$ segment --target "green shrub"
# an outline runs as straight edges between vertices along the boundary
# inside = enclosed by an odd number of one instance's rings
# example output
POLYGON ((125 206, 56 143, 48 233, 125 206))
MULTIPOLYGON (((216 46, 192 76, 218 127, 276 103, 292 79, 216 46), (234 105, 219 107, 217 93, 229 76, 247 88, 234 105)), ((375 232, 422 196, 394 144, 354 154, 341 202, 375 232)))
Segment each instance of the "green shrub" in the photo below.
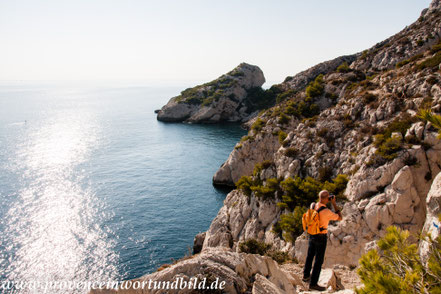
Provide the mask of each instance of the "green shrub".
POLYGON ((260 118, 257 118, 257 119, 253 124, 251 127, 252 130, 256 132, 259 132, 265 125, 267 123, 260 118))
POLYGON ((364 104, 366 104, 366 105, 377 100, 377 96, 373 94, 369 93, 365 93, 362 98, 364 104))
POLYGON ((276 103, 279 103, 285 100, 290 97, 294 96, 296 93, 296 91, 292 89, 285 91, 278 94, 277 93, 276 99, 276 103))
POLYGON ((317 97, 323 94, 324 90, 324 88, 323 83, 324 85, 323 79, 323 75, 321 74, 318 76, 317 76, 315 80, 308 85, 306 89, 306 93, 307 99, 317 97))
POLYGON ((249 239, 245 241, 240 243, 239 244, 239 248, 240 252, 248 253, 253 254, 265 255, 270 248, 272 247, 271 245, 264 242, 259 241, 255 239, 249 239))
POLYGON ((278 122, 283 125, 288 123, 290 120, 290 119, 286 114, 282 113, 281 113, 278 118, 278 122))
POLYGON ((268 160, 266 160, 260 163, 257 163, 254 167, 253 171, 253 175, 255 176, 259 174, 260 174, 261 171, 268 168, 273 164, 272 161, 268 160))
POLYGON ((361 59, 366 59, 368 56, 368 50, 365 50, 362 52, 361 59))
POLYGON ((326 92, 325 95, 325 97, 330 99, 334 102, 337 100, 339 96, 337 94, 333 93, 326 92))
POLYGON ((357 88, 359 85, 358 83, 353 82, 347 86, 346 89, 349 91, 351 91, 357 88))
POLYGON ((311 177, 307 177, 304 179, 299 178, 297 175, 294 179, 290 177, 281 182, 281 187, 284 193, 282 197, 282 201, 277 204, 279 206, 283 208, 287 208, 292 211, 296 206, 308 206, 312 202, 316 200, 319 193, 322 187, 322 183, 316 180, 311 177))
POLYGON ((283 239, 289 242, 294 242, 297 237, 301 235, 303 231, 302 222, 302 215, 306 212, 307 208, 305 207, 297 206, 292 213, 287 213, 281 215, 279 223, 280 227, 283 232, 283 239))
POLYGON ((333 171, 332 167, 328 166, 323 166, 325 167, 319 167, 318 170, 318 181, 323 182, 331 180, 333 173, 333 171))
POLYGON ((433 57, 429 58, 422 62, 423 63, 418 64, 417 68, 420 70, 427 68, 433 68, 438 67, 441 62, 441 52, 437 52, 433 57))
POLYGON ((349 181, 347 175, 342 174, 338 174, 331 182, 326 181, 323 185, 322 189, 327 190, 328 190, 330 194, 332 194, 336 195, 336 198, 340 200, 344 200, 345 198, 343 194, 349 181))
POLYGON ((208 105, 212 104, 213 100, 213 97, 209 97, 209 98, 204 99, 201 105, 204 106, 208 106, 208 105))
POLYGON ((391 137, 393 138, 388 138, 384 140, 384 142, 380 144, 376 152, 378 154, 387 160, 391 160, 397 157, 397 152, 401 150, 402 148, 402 141, 400 138, 396 137, 391 137))
POLYGON ((433 54, 439 51, 441 51, 441 41, 437 43, 438 44, 433 45, 430 51, 433 54))
POLYGON ((396 68, 401 68, 403 66, 408 64, 409 62, 410 64, 410 60, 406 59, 407 60, 403 60, 399 62, 396 64, 396 68))
POLYGON ((272 86, 269 90, 264 90, 260 87, 255 87, 247 90, 247 97, 244 101, 245 104, 250 111, 254 111, 258 110, 267 109, 275 105, 276 101, 276 96, 281 90, 276 86, 272 86))
POLYGON ((298 101, 296 102, 292 101, 288 101, 285 106, 283 111, 285 114, 294 116, 298 118, 307 118, 312 117, 316 115, 320 112, 320 110, 317 104, 312 103, 312 99, 308 98, 303 101, 298 101))
POLYGON ((275 193, 278 189, 278 181, 275 179, 271 179, 267 180, 266 186, 265 184, 264 186, 260 176, 261 171, 271 166, 273 162, 267 160, 257 164, 254 167, 252 176, 243 176, 235 183, 236 187, 242 191, 246 196, 250 197, 253 191, 258 195, 255 196, 266 198, 273 197, 275 193))
POLYGON ((385 236, 377 242, 378 248, 369 251, 360 258, 360 266, 357 272, 364 286, 363 288, 356 289, 357 294, 390 293, 441 293, 441 235, 435 240, 431 239, 430 236, 425 238, 429 246, 429 259, 427 264, 423 263, 418 254, 418 249, 416 244, 412 244, 409 240, 409 232, 395 227, 389 227, 385 236))
POLYGON ((278 180, 274 178, 272 178, 266 180, 264 185, 251 186, 250 188, 251 190, 257 198, 260 198, 264 200, 269 199, 274 199, 277 191, 281 190, 280 189, 278 180))
POLYGON ((241 143, 245 142, 249 140, 252 142, 254 139, 252 136, 246 135, 247 136, 243 136, 240 141, 241 143))
POLYGON ((394 120, 389 124, 383 133, 386 137, 390 137, 390 135, 394 132, 399 132, 404 136, 412 124, 418 120, 414 117, 412 117, 407 113, 402 116, 401 117, 394 120))
POLYGON ((273 259, 280 264, 284 263, 291 260, 288 253, 283 251, 275 250, 272 247, 272 245, 255 239, 249 239, 245 241, 240 243, 239 244, 239 248, 240 252, 252 254, 257 254, 271 257, 273 259))
POLYGON ((375 135, 373 143, 377 150, 375 155, 379 155, 371 161, 366 164, 369 166, 378 166, 397 157, 397 153, 403 148, 403 143, 401 139, 396 137, 391 138, 391 134, 395 132, 399 132, 404 136, 407 130, 416 120, 416 118, 406 114, 393 120, 387 127, 380 131, 380 133, 375 135))
POLYGON ((337 67, 337 72, 342 73, 346 73, 350 71, 350 69, 347 62, 343 62, 342 64, 337 67))
POLYGON ((287 263, 285 262, 291 261, 291 259, 288 253, 284 251, 276 250, 269 250, 266 255, 270 257, 280 264, 287 263))
POLYGON ((237 181, 236 186, 238 189, 242 190, 243 193, 248 196, 251 196, 252 191, 251 188, 253 182, 250 176, 243 176, 237 181))
POLYGON ((284 144, 283 143, 285 140, 287 136, 287 134, 283 131, 279 131, 278 135, 278 139, 280 144, 284 144))
POLYGON ((299 151, 295 148, 293 147, 289 147, 291 148, 288 148, 284 150, 284 154, 285 156, 295 158, 297 156, 298 152, 299 151))
POLYGON ((330 183, 329 181, 321 182, 311 177, 307 177, 303 179, 297 176, 293 178, 289 177, 280 183, 281 188, 284 193, 282 196, 282 201, 276 204, 280 207, 293 211, 298 206, 303 206, 307 207, 312 202, 317 201, 318 194, 321 190, 325 189, 334 194, 341 199, 343 199, 343 194, 348 181, 347 175, 338 174, 330 183))
POLYGON ((345 128, 350 129, 354 128, 355 124, 354 126, 354 120, 353 122, 352 118, 349 113, 346 113, 343 117, 343 123, 345 128))
POLYGON ((243 72, 239 70, 236 70, 231 72, 228 74, 234 77, 239 77, 244 76, 244 73, 243 72))
POLYGON ((317 134, 319 137, 326 138, 327 135, 329 131, 329 129, 325 127, 322 128, 317 131, 317 134))
POLYGON ((441 116, 439 115, 435 115, 431 110, 423 109, 419 112, 418 116, 419 118, 429 122, 437 129, 438 129, 438 138, 440 138, 441 140, 441 116))

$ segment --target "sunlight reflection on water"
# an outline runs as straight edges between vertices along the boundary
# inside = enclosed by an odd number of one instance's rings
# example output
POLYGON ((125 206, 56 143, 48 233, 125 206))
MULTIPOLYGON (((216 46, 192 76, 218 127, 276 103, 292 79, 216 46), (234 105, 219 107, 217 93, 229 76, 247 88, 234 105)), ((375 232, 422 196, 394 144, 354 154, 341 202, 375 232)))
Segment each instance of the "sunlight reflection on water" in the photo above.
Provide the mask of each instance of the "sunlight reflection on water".
POLYGON ((90 188, 80 184, 87 175, 84 170, 76 168, 85 162, 93 149, 99 146, 99 128, 92 115, 76 115, 72 113, 63 113, 47 119, 38 126, 29 127, 21 139, 21 143, 11 158, 15 158, 10 168, 22 173, 16 198, 3 219, 5 230, 0 239, 2 244, 8 246, 6 259, 8 266, 4 274, 8 280, 46 281, 63 280, 94 280, 105 281, 118 278, 117 264, 119 256, 113 249, 114 243, 108 236, 112 232, 102 224, 110 215, 104 213, 104 203, 100 203, 90 188))

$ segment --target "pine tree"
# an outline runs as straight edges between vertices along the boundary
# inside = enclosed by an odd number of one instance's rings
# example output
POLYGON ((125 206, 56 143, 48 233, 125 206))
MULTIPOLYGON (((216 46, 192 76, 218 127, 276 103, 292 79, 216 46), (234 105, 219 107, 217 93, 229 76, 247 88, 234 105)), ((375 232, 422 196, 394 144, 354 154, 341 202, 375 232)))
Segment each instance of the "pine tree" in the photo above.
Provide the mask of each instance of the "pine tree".
POLYGON ((377 242, 378 248, 369 251, 361 257, 358 273, 365 287, 356 290, 358 294, 385 293, 437 293, 441 294, 441 235, 435 239, 431 239, 430 235, 423 237, 429 244, 429 261, 425 264, 422 262, 418 254, 417 245, 413 244, 409 241, 409 232, 393 226, 387 228, 387 232, 385 236, 377 242))
POLYGON ((430 110, 426 109, 423 109, 419 111, 418 117, 426 121, 430 122, 433 126, 439 130, 438 134, 438 138, 441 139, 441 117, 440 115, 432 114, 434 113, 430 110))

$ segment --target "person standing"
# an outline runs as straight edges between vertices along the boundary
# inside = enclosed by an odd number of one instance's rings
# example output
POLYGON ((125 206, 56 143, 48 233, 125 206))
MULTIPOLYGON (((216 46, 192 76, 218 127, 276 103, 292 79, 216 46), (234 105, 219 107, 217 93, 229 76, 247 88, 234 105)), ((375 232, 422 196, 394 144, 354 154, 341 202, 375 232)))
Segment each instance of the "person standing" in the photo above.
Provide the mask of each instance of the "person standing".
POLYGON ((318 285, 318 282, 325 254, 327 242, 327 230, 329 221, 333 220, 338 221, 342 220, 342 214, 336 204, 335 196, 330 194, 327 190, 322 190, 319 194, 319 203, 311 203, 311 209, 318 211, 320 228, 320 233, 315 235, 309 235, 309 240, 307 256, 305 263, 302 281, 309 282, 309 289, 312 290, 324 291, 326 288, 318 285), (326 206, 330 201, 334 209, 335 213, 330 210, 326 206), (311 275, 311 269, 314 257, 316 258, 314 264, 311 275))

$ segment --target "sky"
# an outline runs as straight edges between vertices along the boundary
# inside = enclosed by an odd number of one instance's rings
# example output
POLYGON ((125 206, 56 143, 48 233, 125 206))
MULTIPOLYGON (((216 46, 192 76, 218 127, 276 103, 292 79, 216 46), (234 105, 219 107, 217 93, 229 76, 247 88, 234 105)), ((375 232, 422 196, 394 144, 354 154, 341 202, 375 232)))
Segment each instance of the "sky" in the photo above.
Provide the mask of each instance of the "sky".
POLYGON ((143 81, 147 83, 200 83, 209 81, 229 71, 242 62, 258 65, 263 71, 268 85, 282 82, 286 76, 291 76, 316 64, 339 56, 359 52, 398 32, 418 18, 422 9, 429 6, 431 0, 310 0, 306 1, 290 0, 225 0, 221 1, 203 0, 31 0, 0 0, 0 81, 47 81, 51 80, 70 81, 143 81))

